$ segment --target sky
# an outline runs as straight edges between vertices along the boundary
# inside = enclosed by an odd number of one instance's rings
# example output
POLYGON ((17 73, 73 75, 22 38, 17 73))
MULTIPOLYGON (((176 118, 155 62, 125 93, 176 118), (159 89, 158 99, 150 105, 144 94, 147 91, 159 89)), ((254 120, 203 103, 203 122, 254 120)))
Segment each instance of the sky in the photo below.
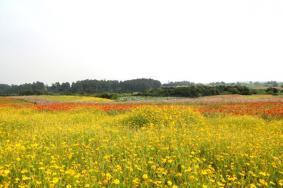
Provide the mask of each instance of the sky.
POLYGON ((45 0, 0 0, 0 83, 17 84, 41 81, 50 84, 57 81, 61 82, 91 79, 124 80, 138 78, 150 78, 157 79, 163 82, 185 80, 204 83, 220 81, 230 82, 241 81, 283 81, 283 0, 157 0, 45 0))

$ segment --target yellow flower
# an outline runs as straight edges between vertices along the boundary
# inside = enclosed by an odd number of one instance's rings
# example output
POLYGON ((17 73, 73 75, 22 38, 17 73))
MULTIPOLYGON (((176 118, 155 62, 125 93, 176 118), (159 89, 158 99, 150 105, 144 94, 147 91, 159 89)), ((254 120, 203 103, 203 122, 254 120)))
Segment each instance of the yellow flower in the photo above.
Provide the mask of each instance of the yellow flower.
POLYGON ((217 182, 217 185, 220 187, 224 187, 226 185, 220 182, 217 182))
POLYGON ((75 170, 71 169, 68 169, 68 171, 67 169, 65 173, 71 176, 74 176, 76 174, 75 170))
POLYGON ((268 176, 269 175, 265 172, 259 172, 260 175, 264 176, 268 176))
POLYGON ((282 179, 278 181, 278 184, 281 186, 283 186, 283 179, 282 179))
POLYGON ((6 169, 8 170, 4 170, 4 172, 3 176, 7 176, 10 172, 10 170, 6 169))
POLYGON ((172 188, 178 188, 178 186, 177 185, 173 185, 172 188))
POLYGON ((172 183, 169 179, 167 182, 167 185, 171 186, 172 184, 172 183))
POLYGON ((261 179, 259 179, 259 183, 263 185, 263 186, 267 186, 268 184, 265 180, 261 179))
POLYGON ((22 172, 20 173, 24 174, 28 172, 28 170, 26 169, 24 169, 20 171, 22 172))
POLYGON ((67 188, 71 188, 73 187, 69 184, 65 187, 67 188))
POLYGON ((60 179, 58 177, 54 177, 52 181, 55 185, 56 184, 58 183, 60 179))
POLYGON ((110 181, 112 177, 110 173, 106 173, 105 175, 105 179, 108 181, 110 181))
POLYGON ((188 173, 192 171, 193 170, 189 167, 184 171, 188 173))
POLYGON ((32 179, 31 178, 24 175, 23 175, 22 180, 24 181, 32 179))
POLYGON ((233 181, 237 180, 237 177, 235 176, 231 176, 233 177, 228 177, 228 180, 233 182, 233 181))
POLYGON ((139 185, 140 181, 139 178, 134 178, 136 179, 133 179, 132 183, 136 185, 139 185))
POLYGON ((254 184, 250 184, 250 186, 248 187, 252 188, 256 188, 256 185, 254 184))
POLYGON ((115 179, 114 181, 113 179, 113 184, 118 185, 120 184, 120 180, 119 179, 115 179))
POLYGON ((208 174, 206 170, 202 170, 201 173, 203 175, 207 175, 208 174))
POLYGON ((177 177, 181 177, 182 175, 182 173, 177 173, 176 175, 177 177))
POLYGON ((147 174, 143 174, 142 178, 145 180, 149 179, 148 178, 148 175, 147 174))

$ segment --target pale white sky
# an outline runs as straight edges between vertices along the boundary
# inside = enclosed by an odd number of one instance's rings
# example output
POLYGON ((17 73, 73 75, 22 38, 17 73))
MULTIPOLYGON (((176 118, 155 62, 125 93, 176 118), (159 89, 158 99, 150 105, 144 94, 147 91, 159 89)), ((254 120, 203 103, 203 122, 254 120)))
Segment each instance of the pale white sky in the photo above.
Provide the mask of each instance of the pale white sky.
POLYGON ((143 77, 158 79, 162 82, 184 80, 198 82, 231 81, 246 81, 283 80, 283 0, 152 0, 45 0, 0 0, 0 83, 14 84, 37 81, 42 81, 49 84, 56 81, 73 81, 85 79, 112 79, 123 80, 143 77))

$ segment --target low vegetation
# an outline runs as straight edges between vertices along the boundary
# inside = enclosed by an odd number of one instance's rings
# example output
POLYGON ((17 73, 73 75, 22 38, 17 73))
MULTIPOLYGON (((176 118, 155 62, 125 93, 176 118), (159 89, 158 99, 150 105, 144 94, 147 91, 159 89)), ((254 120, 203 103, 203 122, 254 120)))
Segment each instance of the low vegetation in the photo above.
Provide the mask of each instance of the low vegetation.
POLYGON ((176 105, 130 104, 79 104, 69 103, 36 105, 23 103, 13 104, 13 99, 0 99, 6 103, 0 104, 0 187, 135 187, 277 187, 283 187, 283 118, 280 114, 276 114, 278 108, 282 108, 283 104, 279 102, 275 104, 262 102, 261 105, 243 104, 249 106, 244 110, 236 104, 218 104, 218 109, 227 109, 222 111, 213 111, 215 104, 176 105), (274 114, 269 114, 269 119, 261 114, 266 112, 262 109, 274 110, 274 114), (261 113, 247 113, 251 111, 259 112, 261 113), (226 107, 220 105, 231 105, 226 107))
POLYGON ((79 102, 110 102, 113 100, 103 98, 87 96, 81 96, 63 95, 41 95, 39 96, 34 96, 30 99, 37 100, 41 100, 53 102, 66 102, 70 103, 79 102))

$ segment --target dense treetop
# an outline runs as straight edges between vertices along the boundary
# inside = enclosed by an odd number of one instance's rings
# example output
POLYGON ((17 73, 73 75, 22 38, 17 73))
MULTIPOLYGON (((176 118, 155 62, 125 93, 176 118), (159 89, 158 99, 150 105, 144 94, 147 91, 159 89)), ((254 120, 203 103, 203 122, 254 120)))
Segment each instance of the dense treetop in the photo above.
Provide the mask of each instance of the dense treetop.
POLYGON ((0 95, 29 95, 50 94, 54 93, 55 94, 90 94, 108 92, 112 93, 131 92, 145 92, 146 90, 160 88, 161 86, 161 82, 157 80, 150 79, 146 79, 142 78, 143 79, 136 79, 123 81, 111 80, 83 80, 71 83, 67 82, 63 83, 56 82, 50 86, 48 86, 41 82, 36 82, 27 84, 15 85, 0 84, 0 95))

